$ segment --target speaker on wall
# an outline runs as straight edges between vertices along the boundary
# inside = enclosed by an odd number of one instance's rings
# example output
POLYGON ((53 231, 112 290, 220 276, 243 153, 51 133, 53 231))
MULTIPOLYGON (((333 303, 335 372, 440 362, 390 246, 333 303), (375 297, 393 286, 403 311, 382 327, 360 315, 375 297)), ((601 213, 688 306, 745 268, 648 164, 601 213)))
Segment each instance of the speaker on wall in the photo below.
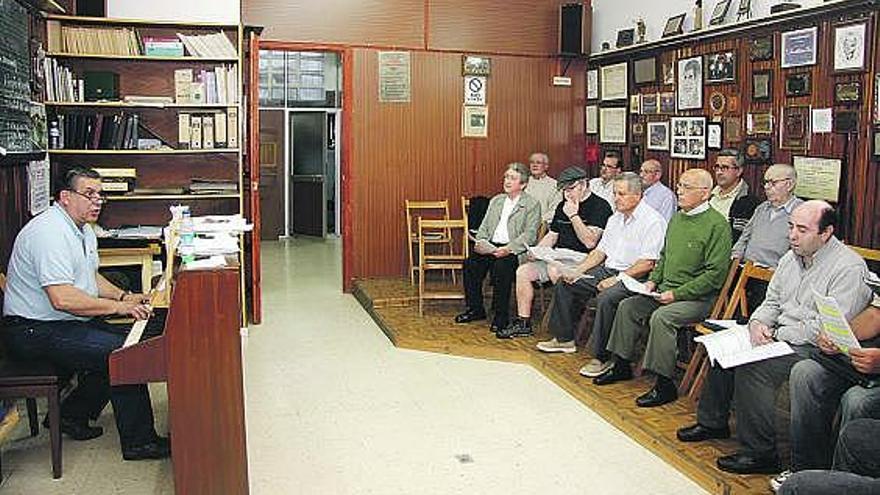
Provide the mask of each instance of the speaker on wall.
POLYGON ((589 53, 590 43, 591 11, 591 2, 580 2, 561 5, 559 12, 559 54, 570 56, 581 56, 589 53))

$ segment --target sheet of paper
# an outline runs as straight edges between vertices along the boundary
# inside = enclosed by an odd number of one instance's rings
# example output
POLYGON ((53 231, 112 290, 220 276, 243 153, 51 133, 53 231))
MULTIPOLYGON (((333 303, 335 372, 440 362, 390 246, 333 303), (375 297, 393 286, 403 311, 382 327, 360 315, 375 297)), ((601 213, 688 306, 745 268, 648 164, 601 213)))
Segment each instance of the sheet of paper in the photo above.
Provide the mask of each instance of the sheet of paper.
POLYGON ((528 247, 529 252, 537 259, 549 262, 555 262, 569 266, 574 266, 580 263, 586 258, 586 254, 581 252, 565 248, 555 248, 543 246, 528 247))
POLYGON ((660 294, 656 292, 647 291, 645 284, 640 282, 623 272, 620 272, 617 277, 629 291, 639 294, 641 294, 653 297, 658 297, 660 294))
POLYGON ((828 296, 823 296, 814 290, 814 302, 819 313, 823 329, 832 341, 843 353, 848 354, 850 348, 860 349, 861 347, 844 315, 842 310, 836 300, 832 297, 828 296))
POLYGON ((821 109, 812 109, 812 127, 813 133, 832 133, 833 123, 832 108, 823 108, 821 109))
POLYGON ((748 328, 743 325, 736 325, 728 329, 699 336, 693 340, 702 343, 706 347, 707 353, 711 362, 717 363, 726 369, 748 363, 790 354, 794 352, 786 342, 774 342, 769 344, 753 347, 750 341, 748 328))
POLYGON ((205 269, 223 267, 227 265, 225 256, 221 255, 216 255, 203 259, 195 260, 186 264, 186 269, 189 270, 205 269))
POLYGON ((474 251, 480 254, 485 254, 483 255, 489 254, 495 251, 496 247, 488 241, 483 239, 480 239, 475 242, 474 251))
POLYGON ((711 319, 707 319, 706 322, 712 324, 720 326, 724 328, 731 328, 738 325, 736 320, 727 320, 711 319))

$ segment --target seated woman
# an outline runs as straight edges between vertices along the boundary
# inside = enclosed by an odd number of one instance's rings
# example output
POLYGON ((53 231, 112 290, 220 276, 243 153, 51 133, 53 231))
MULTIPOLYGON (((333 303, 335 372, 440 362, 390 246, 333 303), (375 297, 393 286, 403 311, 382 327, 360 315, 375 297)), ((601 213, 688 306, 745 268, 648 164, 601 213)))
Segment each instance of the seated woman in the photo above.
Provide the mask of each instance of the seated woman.
POLYGON ((492 332, 507 327, 509 319, 509 304, 511 289, 521 257, 525 256, 527 245, 535 240, 540 220, 540 205, 535 199, 522 191, 529 180, 529 169, 521 163, 510 163, 503 176, 503 192, 493 197, 477 233, 473 251, 464 264, 463 284, 465 292, 466 310, 455 317, 455 323, 466 323, 487 318, 482 296, 482 282, 491 268, 494 291, 492 332))

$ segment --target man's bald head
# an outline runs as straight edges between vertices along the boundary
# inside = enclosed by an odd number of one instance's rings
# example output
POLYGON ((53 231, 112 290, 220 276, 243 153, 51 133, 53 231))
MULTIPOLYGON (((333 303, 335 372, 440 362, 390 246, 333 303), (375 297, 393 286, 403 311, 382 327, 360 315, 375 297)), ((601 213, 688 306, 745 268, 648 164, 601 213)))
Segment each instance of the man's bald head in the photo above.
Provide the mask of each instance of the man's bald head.
POLYGON ((833 236, 836 214, 832 206, 823 200, 810 200, 803 203, 794 209, 789 220, 789 239, 791 248, 794 253, 805 258, 810 258, 833 236))

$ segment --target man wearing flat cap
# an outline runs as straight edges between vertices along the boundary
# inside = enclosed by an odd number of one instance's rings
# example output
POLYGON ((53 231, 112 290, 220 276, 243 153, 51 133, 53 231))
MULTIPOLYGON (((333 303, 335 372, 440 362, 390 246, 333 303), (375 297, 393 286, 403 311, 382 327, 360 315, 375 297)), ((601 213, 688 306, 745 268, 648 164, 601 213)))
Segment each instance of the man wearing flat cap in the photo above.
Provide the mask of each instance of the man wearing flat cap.
POLYGON ((637 174, 630 172, 624 172, 613 179, 614 198, 616 211, 609 219, 601 240, 597 246, 577 268, 564 275, 565 282, 556 284, 553 309, 550 314, 549 327, 553 339, 536 344, 539 350, 550 353, 571 353, 576 351, 574 339, 575 326, 588 300, 595 296, 597 309, 593 324, 590 349, 592 359, 579 371, 583 376, 592 377, 600 375, 611 367, 611 355, 606 349, 619 302, 632 295, 618 279, 618 274, 623 273, 637 279, 644 279, 653 268, 662 251, 667 223, 663 217, 643 199, 643 183, 637 174))
MULTIPOLYGON (((585 169, 575 166, 571 166, 564 170, 558 178, 557 184, 563 195, 564 200, 557 205, 554 216, 547 233, 538 243, 539 247, 564 248, 583 253, 587 253, 597 245, 607 221, 613 212, 607 202, 590 192, 585 169)), ((516 278, 517 317, 506 327, 497 332, 497 338, 507 338, 531 335, 530 313, 534 294, 532 283, 536 281, 541 283, 550 282, 555 283, 561 275, 561 266, 555 263, 549 264, 545 261, 535 260, 530 257, 530 261, 517 268, 516 278)))

